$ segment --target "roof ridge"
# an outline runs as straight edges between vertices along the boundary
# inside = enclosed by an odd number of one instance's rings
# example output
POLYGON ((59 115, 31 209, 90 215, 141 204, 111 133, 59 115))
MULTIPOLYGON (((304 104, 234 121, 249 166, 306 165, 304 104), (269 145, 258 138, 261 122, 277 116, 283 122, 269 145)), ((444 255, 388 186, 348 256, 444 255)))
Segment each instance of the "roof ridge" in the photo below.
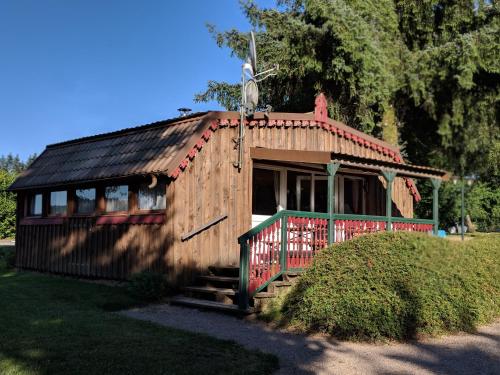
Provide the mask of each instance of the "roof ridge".
POLYGON ((72 145, 107 139, 138 132, 141 131, 147 131, 152 130, 158 127, 169 125, 177 125, 185 122, 192 121, 200 117, 207 115, 211 111, 205 111, 203 112, 197 112, 186 116, 156 121, 151 123, 145 124, 104 133, 91 135, 60 142, 50 144, 46 146, 46 149, 52 149, 72 145))

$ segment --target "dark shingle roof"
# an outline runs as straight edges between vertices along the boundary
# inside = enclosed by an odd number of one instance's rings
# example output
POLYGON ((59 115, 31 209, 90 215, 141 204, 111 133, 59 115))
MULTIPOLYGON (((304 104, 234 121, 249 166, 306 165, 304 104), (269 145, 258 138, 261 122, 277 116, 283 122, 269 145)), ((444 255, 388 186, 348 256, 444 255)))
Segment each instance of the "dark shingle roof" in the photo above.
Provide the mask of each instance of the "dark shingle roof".
POLYGON ((10 186, 9 190, 16 190, 39 187, 61 185, 70 183, 120 177, 142 174, 167 171, 179 152, 189 144, 192 137, 197 135, 204 127, 206 123, 206 112, 194 114, 186 117, 163 121, 110 133, 87 137, 48 146, 29 168, 10 186))

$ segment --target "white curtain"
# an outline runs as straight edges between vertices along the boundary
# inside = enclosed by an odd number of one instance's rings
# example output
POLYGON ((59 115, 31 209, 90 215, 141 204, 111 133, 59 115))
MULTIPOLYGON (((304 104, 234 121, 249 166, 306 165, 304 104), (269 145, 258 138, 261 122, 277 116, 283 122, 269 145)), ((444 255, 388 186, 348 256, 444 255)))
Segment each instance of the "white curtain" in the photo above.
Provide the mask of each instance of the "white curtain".
POLYGON ((274 185, 275 201, 277 206, 275 210, 280 211, 282 208, 280 204, 280 172, 278 171, 274 171, 274 185))

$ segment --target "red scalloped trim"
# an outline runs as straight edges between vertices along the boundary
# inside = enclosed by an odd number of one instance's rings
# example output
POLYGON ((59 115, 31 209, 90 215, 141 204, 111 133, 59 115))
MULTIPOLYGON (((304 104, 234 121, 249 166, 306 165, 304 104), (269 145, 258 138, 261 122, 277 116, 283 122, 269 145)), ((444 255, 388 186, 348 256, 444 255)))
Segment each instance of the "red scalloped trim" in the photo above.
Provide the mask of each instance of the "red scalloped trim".
MULTIPOLYGON (((399 153, 394 152, 394 151, 363 138, 363 136, 356 135, 344 130, 329 124, 325 121, 295 120, 278 120, 274 119, 269 121, 263 120, 257 120, 245 121, 245 125, 252 127, 256 126, 263 127, 267 126, 286 127, 318 127, 344 138, 347 139, 385 155, 389 155, 396 163, 402 163, 402 159, 399 153)), ((177 168, 169 175, 172 179, 176 179, 182 171, 186 169, 190 162, 203 147, 206 142, 210 139, 212 135, 218 128, 227 126, 234 127, 239 125, 239 119, 221 119, 212 121, 208 129, 203 132, 202 136, 195 145, 188 153, 185 159, 183 159, 177 168)), ((417 202, 422 200, 413 180, 408 178, 404 178, 409 189, 417 202)))

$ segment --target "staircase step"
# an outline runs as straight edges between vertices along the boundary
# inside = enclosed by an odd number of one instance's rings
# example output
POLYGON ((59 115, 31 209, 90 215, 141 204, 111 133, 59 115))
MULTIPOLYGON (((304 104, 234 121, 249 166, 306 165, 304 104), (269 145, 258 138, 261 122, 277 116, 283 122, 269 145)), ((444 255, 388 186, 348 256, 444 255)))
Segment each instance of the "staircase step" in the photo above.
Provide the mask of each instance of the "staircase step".
POLYGON ((239 277, 239 267, 235 266, 209 266, 209 272, 214 276, 239 277))
POLYGON ((254 298, 273 298, 277 297, 277 294, 272 292, 259 292, 254 295, 254 298))
POLYGON ((200 280, 216 282, 238 283, 239 283, 239 277, 218 276, 209 275, 208 275, 197 276, 200 280))
POLYGON ((273 281, 272 284, 273 286, 278 287, 286 287, 294 285, 289 281, 273 281))
POLYGON ((197 308, 213 310, 226 313, 235 314, 250 314, 254 312, 254 309, 250 308, 246 310, 240 310, 237 305, 230 305, 212 301, 204 300, 182 296, 175 296, 170 299, 170 302, 176 305, 180 305, 197 308))
POLYGON ((226 295, 232 296, 236 295, 237 291, 238 290, 226 288, 220 288, 205 286, 189 286, 184 288, 185 291, 197 292, 202 293, 218 293, 226 295))

